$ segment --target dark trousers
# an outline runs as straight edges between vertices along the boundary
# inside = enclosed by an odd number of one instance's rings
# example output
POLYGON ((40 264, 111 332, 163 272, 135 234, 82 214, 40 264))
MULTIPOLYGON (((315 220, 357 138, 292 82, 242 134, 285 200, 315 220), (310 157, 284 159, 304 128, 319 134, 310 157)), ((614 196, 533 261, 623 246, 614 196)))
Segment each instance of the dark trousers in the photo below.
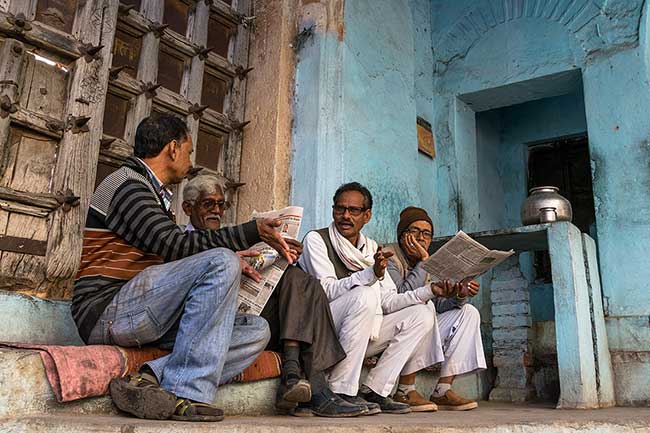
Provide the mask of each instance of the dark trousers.
POLYGON ((260 315, 268 321, 271 332, 271 339, 266 349, 282 352, 283 348, 283 340, 292 340, 300 342, 302 363, 305 373, 308 378, 314 373, 326 370, 346 357, 345 352, 338 341, 331 314, 328 300, 319 281, 296 266, 289 266, 280 280, 267 304, 260 315))

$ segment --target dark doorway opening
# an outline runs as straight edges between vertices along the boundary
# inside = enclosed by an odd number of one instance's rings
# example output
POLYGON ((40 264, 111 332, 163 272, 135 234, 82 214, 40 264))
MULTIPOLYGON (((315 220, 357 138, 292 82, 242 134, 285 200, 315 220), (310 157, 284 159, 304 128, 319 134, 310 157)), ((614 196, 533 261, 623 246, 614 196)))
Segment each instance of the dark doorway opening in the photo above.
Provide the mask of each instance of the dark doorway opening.
MULTIPOLYGON (((595 238, 595 211, 587 134, 574 137, 559 139, 547 142, 531 144, 529 148, 528 167, 528 188, 550 185, 558 187, 561 194, 571 202, 573 213, 573 222, 581 231, 589 234, 595 238)), ((535 252, 536 281, 551 282, 550 258, 547 252, 535 252)))

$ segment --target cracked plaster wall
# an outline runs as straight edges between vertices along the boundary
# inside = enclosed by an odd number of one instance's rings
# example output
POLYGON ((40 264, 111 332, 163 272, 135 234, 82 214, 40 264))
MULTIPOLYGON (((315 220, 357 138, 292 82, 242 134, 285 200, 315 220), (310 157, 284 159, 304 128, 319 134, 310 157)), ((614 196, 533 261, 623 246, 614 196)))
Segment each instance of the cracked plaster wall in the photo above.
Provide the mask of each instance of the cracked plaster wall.
POLYGON ((330 25, 337 15, 322 2, 312 2, 304 8, 301 27, 314 26, 314 36, 304 43, 298 55, 294 112, 293 202, 306 205, 303 231, 327 225, 331 220, 331 202, 334 191, 343 182, 358 181, 369 187, 374 197, 373 218, 365 232, 381 242, 392 242, 399 213, 404 207, 414 204, 433 210, 434 183, 431 179, 433 161, 417 152, 416 115, 432 121, 431 47, 430 42, 430 3, 423 0, 405 0, 383 1, 357 0, 345 2, 340 19, 345 27, 330 25))
MULTIPOLYGON (((314 34, 298 52, 294 106, 292 178, 292 202, 306 205, 304 230, 329 224, 331 200, 335 188, 344 181, 358 180, 368 185, 377 199, 373 219, 366 232, 380 241, 392 240, 398 210, 409 204, 418 204, 432 210, 437 235, 451 234, 460 228, 469 231, 485 228, 480 219, 478 173, 481 152, 476 151, 474 111, 494 109, 574 92, 576 87, 562 85, 577 74, 581 79, 592 163, 602 284, 609 317, 608 330, 611 350, 625 353, 650 352, 650 293, 646 286, 650 276, 650 257, 646 252, 650 238, 650 123, 646 120, 650 105, 650 86, 648 82, 648 6, 644 0, 446 0, 364 0, 328 2, 321 0, 304 5, 299 26, 314 26, 314 34), (436 158, 428 163, 417 153, 414 121, 417 114, 432 122, 436 144, 436 158), (428 29, 422 15, 428 12, 431 19, 428 29), (423 44, 422 35, 430 34, 430 40, 423 44)), ((615 366, 622 382, 632 385, 617 388, 617 400, 624 404, 650 402, 650 364, 645 356, 625 356, 615 366)), ((520 205, 510 202, 502 215, 491 215, 512 222, 511 210, 520 205)), ((503 199, 516 200, 515 196, 503 195, 503 199)))
POLYGON ((237 216, 240 222, 248 221, 253 210, 264 211, 287 206, 289 202, 291 182, 289 170, 291 151, 292 95, 295 65, 295 55, 290 45, 297 26, 295 9, 299 0, 258 0, 254 2, 256 20, 255 31, 251 33, 249 56, 249 66, 255 69, 248 75, 245 118, 252 122, 244 130, 242 149, 242 160, 240 178, 246 185, 239 189, 237 216))

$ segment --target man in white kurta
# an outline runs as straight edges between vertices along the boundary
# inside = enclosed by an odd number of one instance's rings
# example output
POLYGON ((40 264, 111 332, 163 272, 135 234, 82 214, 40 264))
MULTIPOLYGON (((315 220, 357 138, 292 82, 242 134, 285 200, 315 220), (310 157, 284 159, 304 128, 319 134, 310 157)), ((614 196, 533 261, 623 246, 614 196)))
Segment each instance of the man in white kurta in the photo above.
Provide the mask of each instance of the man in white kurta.
POLYGON ((349 401, 359 403, 360 398, 368 402, 369 409, 377 405, 386 413, 410 413, 410 405, 393 401, 389 396, 400 375, 410 374, 441 361, 444 357, 436 324, 436 316, 425 303, 435 295, 412 292, 399 294, 389 274, 385 271, 391 254, 384 254, 374 241, 361 233, 361 229, 371 218, 372 197, 366 188, 356 182, 340 186, 334 197, 333 214, 334 222, 327 228, 308 233, 304 240, 303 254, 299 263, 302 268, 319 279, 330 301, 330 307, 340 343, 348 356, 331 370, 328 378, 331 389, 349 401), (359 379, 364 358, 381 353, 381 357, 359 390, 359 379))

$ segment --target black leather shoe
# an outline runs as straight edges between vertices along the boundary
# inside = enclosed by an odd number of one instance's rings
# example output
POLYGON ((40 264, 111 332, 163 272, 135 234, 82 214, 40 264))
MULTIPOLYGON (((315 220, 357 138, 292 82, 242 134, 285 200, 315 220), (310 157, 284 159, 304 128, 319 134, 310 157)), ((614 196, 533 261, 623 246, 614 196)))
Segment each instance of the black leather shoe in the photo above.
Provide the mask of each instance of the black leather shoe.
POLYGON ((365 400, 371 403, 377 403, 380 407, 382 413, 399 414, 404 414, 412 412, 408 404, 396 402, 390 397, 383 397, 373 391, 366 393, 360 393, 359 396, 365 400))
POLYGON ((368 408, 348 403, 329 389, 325 389, 319 393, 312 396, 311 403, 311 409, 313 414, 318 416, 325 417, 341 418, 346 417, 355 417, 364 414, 368 408))
POLYGON ((351 396, 344 394, 338 394, 341 398, 349 403, 354 404, 358 406, 365 406, 368 410, 368 412, 363 414, 368 416, 377 414, 382 412, 379 404, 371 402, 365 400, 359 396, 351 396))
POLYGON ((311 388, 309 382, 303 379, 300 379, 286 383, 282 380, 277 390, 275 406, 278 413, 283 414, 290 413, 300 403, 310 402, 311 396, 311 388))

